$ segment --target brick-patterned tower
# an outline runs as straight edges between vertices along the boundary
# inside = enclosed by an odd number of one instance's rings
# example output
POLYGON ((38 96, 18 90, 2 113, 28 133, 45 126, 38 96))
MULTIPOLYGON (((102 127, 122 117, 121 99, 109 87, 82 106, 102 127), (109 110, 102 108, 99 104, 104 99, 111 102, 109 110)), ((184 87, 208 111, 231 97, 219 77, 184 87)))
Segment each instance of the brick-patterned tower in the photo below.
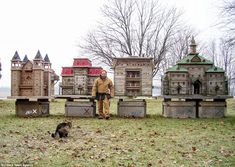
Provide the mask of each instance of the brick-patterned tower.
POLYGON ((38 51, 33 61, 33 74, 34 78, 33 82, 34 80, 33 87, 33 95, 36 96, 43 96, 44 94, 43 83, 44 85, 43 79, 44 81, 44 70, 43 59, 39 50, 38 51))
POLYGON ((44 70, 45 68, 44 75, 44 84, 45 88, 44 89, 44 95, 47 96, 51 94, 50 91, 51 93, 51 87, 50 85, 52 84, 54 88, 54 83, 51 83, 51 65, 50 60, 47 54, 46 55, 44 59, 44 70))
POLYGON ((21 74, 22 62, 19 56, 17 51, 16 51, 11 61, 11 95, 14 96, 20 96, 20 88, 21 78, 21 74))

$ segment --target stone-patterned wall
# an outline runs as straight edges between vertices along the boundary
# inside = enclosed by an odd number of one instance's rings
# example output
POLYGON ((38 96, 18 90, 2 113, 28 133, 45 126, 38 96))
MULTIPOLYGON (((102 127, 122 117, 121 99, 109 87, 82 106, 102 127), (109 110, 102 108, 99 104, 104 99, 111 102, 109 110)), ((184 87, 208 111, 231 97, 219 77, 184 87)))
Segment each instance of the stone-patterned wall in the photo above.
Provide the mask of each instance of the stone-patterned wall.
POLYGON ((225 78, 224 73, 207 73, 207 80, 208 80, 207 84, 208 90, 207 89, 207 94, 212 95, 220 94, 221 95, 225 94, 225 81, 224 83, 225 78), (218 89, 216 93, 216 87, 217 85, 219 89, 218 89))
POLYGON ((178 94, 178 90, 177 89, 179 85, 181 88, 179 92, 179 94, 187 94, 189 91, 189 86, 188 73, 167 73, 169 79, 170 77, 169 86, 169 94, 178 94))
POLYGON ((73 91, 73 89, 71 88, 63 88, 62 90, 62 94, 65 95, 70 95, 74 94, 73 91))
POLYGON ((188 71, 190 80, 189 81, 190 91, 189 89, 189 94, 193 94, 192 79, 199 79, 200 83, 201 81, 200 94, 206 94, 207 90, 207 84, 206 71, 213 65, 181 65, 181 67, 186 68, 188 71))
POLYGON ((74 93, 77 95, 83 94, 87 94, 88 90, 87 89, 87 81, 88 69, 86 68, 74 68, 74 93))
POLYGON ((88 90, 88 94, 91 95, 92 93, 92 87, 96 78, 98 78, 98 76, 89 76, 88 79, 88 85, 87 83, 88 90))
POLYGON ((34 80, 33 92, 33 96, 42 96, 44 95, 43 86, 43 79, 44 75, 42 74, 44 74, 43 70, 37 69, 36 68, 33 72, 34 80))
MULTIPOLYGON (((115 95, 118 96, 122 96, 130 94, 131 90, 130 87, 128 91, 127 92, 126 85, 127 84, 132 84, 127 80, 126 76, 128 71, 132 71, 132 70, 141 72, 140 73, 140 78, 136 78, 136 83, 133 84, 135 85, 139 80, 140 82, 140 88, 139 92, 138 89, 133 89, 133 94, 145 96, 151 96, 152 94, 152 59, 142 59, 142 60, 137 58, 135 59, 127 59, 123 58, 125 59, 116 59, 114 70, 114 77, 115 95)), ((135 82, 132 78, 131 81, 135 82)))
POLYGON ((33 92, 32 88, 23 88, 25 89, 21 89, 21 94, 19 95, 24 96, 30 96, 34 93, 33 92))
POLYGON ((12 70, 11 75, 11 96, 20 96, 20 91, 19 87, 20 85, 21 79, 20 75, 21 77, 21 71, 19 70, 12 70))
POLYGON ((121 66, 117 66, 115 69, 114 79, 115 93, 116 96, 123 96, 125 93, 125 80, 126 76, 124 75, 126 75, 125 68, 124 68, 121 66))

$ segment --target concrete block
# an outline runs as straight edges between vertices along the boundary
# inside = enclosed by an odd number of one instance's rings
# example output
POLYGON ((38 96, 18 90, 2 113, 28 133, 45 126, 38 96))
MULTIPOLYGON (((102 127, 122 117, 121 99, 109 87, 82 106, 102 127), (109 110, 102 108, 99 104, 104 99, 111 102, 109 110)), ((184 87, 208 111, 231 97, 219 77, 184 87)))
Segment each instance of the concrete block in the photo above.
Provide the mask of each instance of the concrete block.
POLYGON ((49 116, 49 101, 37 101, 21 100, 17 100, 15 104, 16 110, 16 115, 20 117, 36 117, 49 116))
POLYGON ((163 116, 167 117, 176 118, 196 118, 196 102, 190 101, 166 101, 168 102, 163 102, 163 116))
POLYGON ((123 117, 145 117, 146 115, 146 101, 144 100, 133 100, 123 101, 122 99, 120 100, 119 101, 117 106, 118 116, 123 117))
POLYGON ((201 101, 199 104, 199 118, 220 118, 225 116, 226 110, 226 102, 224 101, 225 102, 209 101, 201 101))
POLYGON ((67 101, 65 104, 65 116, 76 117, 95 117, 96 111, 96 103, 93 101, 67 101))

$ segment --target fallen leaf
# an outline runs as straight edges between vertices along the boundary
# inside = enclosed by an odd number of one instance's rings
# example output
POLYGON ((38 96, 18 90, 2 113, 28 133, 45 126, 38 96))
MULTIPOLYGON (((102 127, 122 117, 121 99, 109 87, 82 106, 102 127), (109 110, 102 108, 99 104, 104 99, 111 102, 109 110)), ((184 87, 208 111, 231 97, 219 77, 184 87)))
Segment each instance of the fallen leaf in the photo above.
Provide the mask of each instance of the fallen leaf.
POLYGON ((42 159, 38 156, 34 157, 34 160, 38 160, 42 159))
POLYGON ((220 152, 223 156, 228 157, 233 155, 233 151, 227 150, 222 147, 221 146, 220 152))
POLYGON ((195 146, 193 146, 192 149, 193 153, 194 152, 197 150, 195 146))
POLYGON ((148 163, 147 166, 148 167, 152 167, 152 163, 148 163))
POLYGON ((97 128, 96 133, 102 133, 102 132, 99 128, 98 130, 97 128))

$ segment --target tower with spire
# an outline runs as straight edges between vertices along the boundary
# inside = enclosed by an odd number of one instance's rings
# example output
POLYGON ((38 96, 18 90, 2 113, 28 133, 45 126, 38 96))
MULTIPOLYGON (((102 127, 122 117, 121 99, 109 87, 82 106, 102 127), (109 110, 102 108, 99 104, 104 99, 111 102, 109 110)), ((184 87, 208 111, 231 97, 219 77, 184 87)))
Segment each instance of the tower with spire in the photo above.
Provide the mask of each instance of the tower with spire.
POLYGON ((20 57, 17 51, 16 51, 11 61, 11 89, 12 87, 11 91, 11 95, 14 96, 19 96, 20 94, 20 90, 21 76, 22 62, 20 57))
POLYGON ((11 61, 11 96, 50 96, 54 95, 54 88, 55 82, 60 79, 59 78, 51 68, 51 64, 48 56, 47 54, 43 60, 41 53, 40 53, 39 49, 36 54, 36 55, 32 61, 28 59, 27 55, 26 54, 22 62, 21 59, 17 51, 15 53, 11 61))
POLYGON ((51 69, 51 63, 49 58, 47 54, 46 55, 44 58, 44 65, 43 63, 45 71, 44 74, 44 84, 48 87, 47 91, 45 88, 44 93, 46 95, 50 94, 50 92, 54 92, 54 86, 52 86, 54 81, 51 79, 54 79, 50 76, 52 76, 52 72, 53 72, 51 69))
POLYGON ((44 94, 43 90, 44 82, 43 83, 44 77, 44 67, 43 63, 44 63, 43 59, 39 50, 38 51, 34 59, 33 60, 33 77, 34 75, 33 81, 34 79, 33 94, 35 96, 43 96, 44 94))

